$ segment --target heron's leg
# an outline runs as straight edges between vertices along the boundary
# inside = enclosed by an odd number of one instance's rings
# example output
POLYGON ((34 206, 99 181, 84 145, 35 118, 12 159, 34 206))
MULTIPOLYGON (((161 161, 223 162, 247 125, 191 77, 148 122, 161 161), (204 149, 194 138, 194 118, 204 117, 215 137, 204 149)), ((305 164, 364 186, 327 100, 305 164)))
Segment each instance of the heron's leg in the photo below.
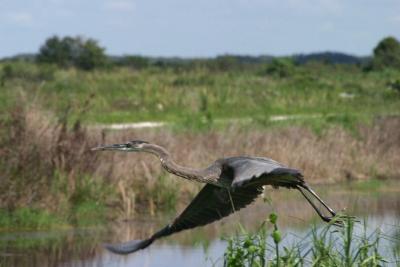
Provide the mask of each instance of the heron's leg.
MULTIPOLYGON (((335 215, 335 213, 333 212, 331 217, 325 216, 322 213, 317 207, 314 203, 305 193, 302 189, 301 187, 297 186, 297 188, 306 199, 313 208, 317 213, 323 221, 328 222, 328 223, 332 221, 332 220, 335 215)), ((334 221, 334 223, 333 224, 337 226, 341 226, 343 225, 341 220, 337 220, 339 221, 334 221)))
POLYGON ((332 216, 336 216, 336 212, 331 208, 316 194, 308 185, 304 184, 299 186, 303 188, 306 190, 310 193, 325 207, 332 215, 332 216))
POLYGON ((314 203, 303 191, 300 187, 297 187, 297 188, 306 199, 313 208, 317 213, 320 217, 320 218, 326 222, 330 222, 332 217, 328 217, 323 215, 322 213, 314 203))

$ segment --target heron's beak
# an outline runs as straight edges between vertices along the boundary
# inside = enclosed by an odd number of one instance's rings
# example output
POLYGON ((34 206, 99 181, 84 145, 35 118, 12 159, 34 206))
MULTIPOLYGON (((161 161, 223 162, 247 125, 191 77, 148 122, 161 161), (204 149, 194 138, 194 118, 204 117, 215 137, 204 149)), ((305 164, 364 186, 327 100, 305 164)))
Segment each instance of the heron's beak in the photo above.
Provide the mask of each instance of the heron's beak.
POLYGON ((90 150, 95 151, 102 150, 100 151, 107 150, 123 150, 121 151, 128 149, 128 148, 127 144, 115 144, 111 145, 107 145, 95 147, 90 150))

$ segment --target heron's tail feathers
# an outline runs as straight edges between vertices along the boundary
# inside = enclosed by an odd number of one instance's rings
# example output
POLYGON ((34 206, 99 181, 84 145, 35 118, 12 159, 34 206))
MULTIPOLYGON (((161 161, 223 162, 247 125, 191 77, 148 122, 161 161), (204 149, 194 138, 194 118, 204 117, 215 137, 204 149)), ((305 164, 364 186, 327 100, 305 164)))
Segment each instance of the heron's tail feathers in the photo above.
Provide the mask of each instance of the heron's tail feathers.
POLYGON ((145 248, 149 246, 155 240, 151 238, 144 240, 134 240, 122 243, 116 244, 105 244, 104 247, 108 249, 110 251, 117 254, 123 254, 121 255, 132 253, 145 248))

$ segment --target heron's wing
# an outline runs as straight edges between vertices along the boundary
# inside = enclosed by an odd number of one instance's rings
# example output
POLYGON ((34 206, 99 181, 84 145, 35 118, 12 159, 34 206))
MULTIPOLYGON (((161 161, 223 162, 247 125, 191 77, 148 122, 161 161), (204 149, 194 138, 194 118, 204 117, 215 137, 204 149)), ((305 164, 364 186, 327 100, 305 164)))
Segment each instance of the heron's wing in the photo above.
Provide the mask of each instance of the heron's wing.
POLYGON ((225 158, 222 163, 223 169, 222 177, 231 177, 232 185, 232 189, 243 188, 264 185, 271 185, 275 187, 282 186, 288 188, 293 188, 298 189, 322 219, 327 222, 331 221, 336 214, 336 212, 331 208, 306 184, 300 171, 295 169, 289 168, 277 162, 267 158, 244 157, 225 158), (312 200, 314 198, 331 214, 327 216, 323 215, 323 213, 312 200), (306 193, 310 194, 312 196, 308 196, 306 193))
POLYGON ((232 177, 232 188, 239 188, 244 186, 257 185, 265 185, 282 186, 291 188, 304 183, 303 176, 299 170, 293 169, 285 166, 277 162, 267 158, 249 157, 235 157, 231 158, 227 158, 223 163, 224 167, 224 171, 228 173, 227 175, 232 177))
POLYGON ((229 191, 225 188, 221 188, 207 183, 189 205, 173 222, 162 229, 146 240, 132 241, 125 243, 113 245, 107 245, 106 247, 114 253, 123 254, 131 253, 149 246, 153 241, 161 237, 167 236, 180 231, 208 224, 227 216, 232 213, 246 206, 255 200, 259 194, 261 194, 263 190, 261 186, 253 186, 242 188, 238 188, 233 191, 229 191))
POLYGON ((262 193, 263 189, 261 186, 239 188, 233 191, 208 184, 204 187, 186 209, 182 213, 179 217, 176 218, 171 226, 175 232, 203 225, 205 225, 220 219, 246 206, 251 203, 262 193))

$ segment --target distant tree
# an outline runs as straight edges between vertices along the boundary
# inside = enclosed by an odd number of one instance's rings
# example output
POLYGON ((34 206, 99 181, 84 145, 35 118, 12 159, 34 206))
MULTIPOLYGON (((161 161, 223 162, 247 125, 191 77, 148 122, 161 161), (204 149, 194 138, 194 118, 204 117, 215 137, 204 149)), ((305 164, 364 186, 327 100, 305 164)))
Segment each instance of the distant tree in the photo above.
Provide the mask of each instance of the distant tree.
POLYGON ((87 40, 81 44, 81 51, 78 53, 77 57, 76 64, 78 67, 86 70, 90 70, 98 67, 102 67, 106 66, 107 58, 104 52, 104 48, 100 47, 95 40, 91 39, 87 40))
POLYGON ((92 39, 84 39, 80 37, 65 37, 61 39, 57 36, 53 36, 45 41, 45 42, 41 47, 37 59, 38 63, 52 63, 64 67, 75 66, 82 69, 89 70, 99 67, 105 66, 107 59, 104 52, 104 48, 100 47, 96 41, 92 39))
POLYGON ((374 69, 395 68, 400 69, 400 43, 396 38, 392 37, 386 37, 378 43, 374 50, 374 56, 372 62, 372 68, 374 69))
POLYGON ((359 57, 355 56, 337 52, 322 52, 318 53, 304 54, 295 55, 294 54, 293 59, 296 64, 306 64, 311 61, 316 61, 321 62, 324 64, 358 64, 363 60, 359 57))
POLYGON ((67 50, 64 42, 57 36, 52 36, 54 37, 48 38, 45 42, 45 44, 41 46, 38 57, 37 56, 37 61, 41 63, 53 63, 57 64, 61 66, 67 66, 68 64, 68 56, 69 52, 67 50))

